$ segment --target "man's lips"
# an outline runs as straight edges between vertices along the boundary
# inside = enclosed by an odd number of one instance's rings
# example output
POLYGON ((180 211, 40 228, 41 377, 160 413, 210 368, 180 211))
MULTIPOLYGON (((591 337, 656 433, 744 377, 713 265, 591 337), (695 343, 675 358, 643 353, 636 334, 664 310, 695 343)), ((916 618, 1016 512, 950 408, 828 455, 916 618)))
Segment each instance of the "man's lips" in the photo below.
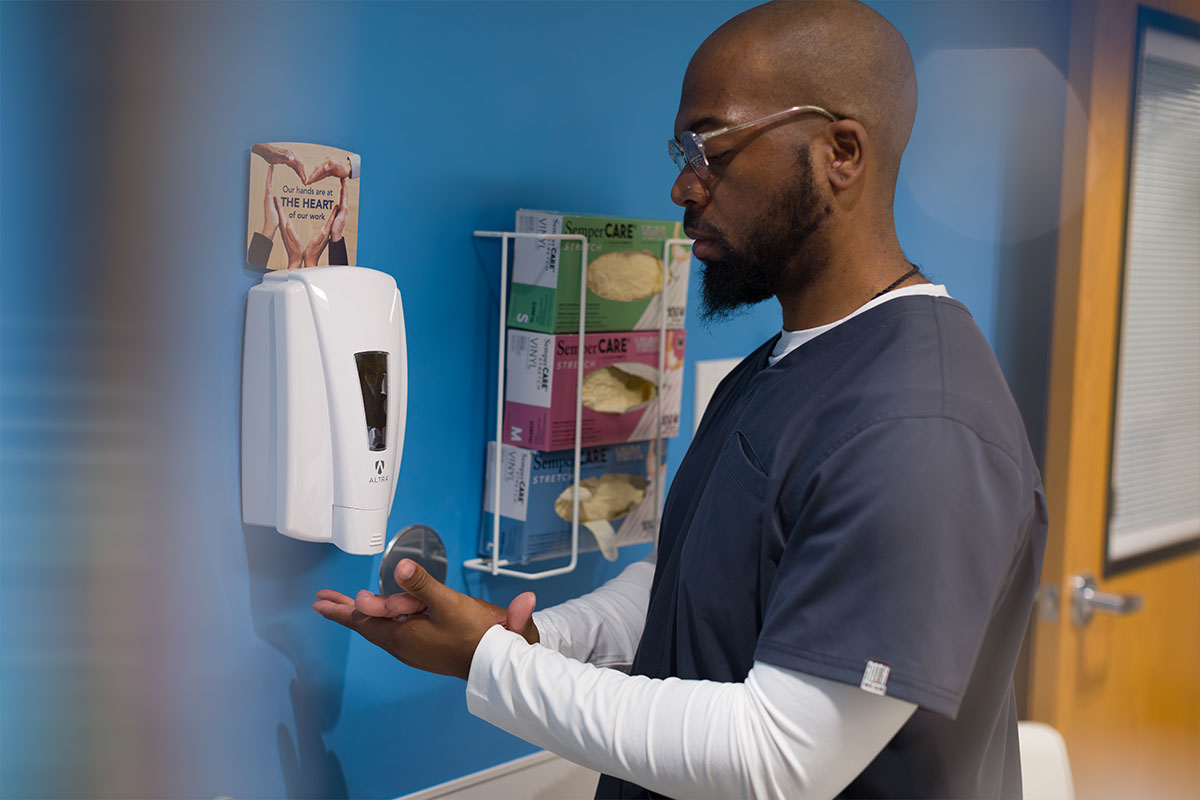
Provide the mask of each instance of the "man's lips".
POLYGON ((693 240, 692 250, 694 255, 702 260, 706 257, 706 253, 710 256, 715 255, 719 252, 719 240, 716 234, 701 230, 685 228, 685 234, 693 240))

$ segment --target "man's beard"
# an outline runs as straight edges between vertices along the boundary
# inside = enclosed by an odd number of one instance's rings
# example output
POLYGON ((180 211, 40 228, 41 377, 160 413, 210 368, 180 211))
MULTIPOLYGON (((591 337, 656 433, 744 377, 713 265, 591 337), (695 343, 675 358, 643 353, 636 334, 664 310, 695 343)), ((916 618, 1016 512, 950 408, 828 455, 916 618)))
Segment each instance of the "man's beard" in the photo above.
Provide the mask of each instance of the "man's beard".
POLYGON ((713 236, 724 254, 705 262, 701 274, 701 320, 706 323, 731 317, 738 309, 756 304, 773 296, 800 291, 813 282, 827 267, 828 258, 808 241, 832 212, 832 207, 822 204, 813 182, 811 167, 806 153, 799 158, 796 180, 777 197, 756 225, 743 235, 744 245, 736 249, 729 245, 720 231, 698 225, 689 208, 685 213, 685 227, 713 236))

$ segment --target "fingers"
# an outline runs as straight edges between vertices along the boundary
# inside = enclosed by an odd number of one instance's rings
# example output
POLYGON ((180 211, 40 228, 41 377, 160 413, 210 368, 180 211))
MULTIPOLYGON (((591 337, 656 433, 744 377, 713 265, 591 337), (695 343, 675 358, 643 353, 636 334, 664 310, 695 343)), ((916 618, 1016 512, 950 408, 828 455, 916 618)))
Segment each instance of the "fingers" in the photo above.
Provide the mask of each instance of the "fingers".
POLYGON ((347 203, 347 189, 346 180, 344 177, 341 181, 341 194, 339 203, 332 218, 332 223, 330 231, 332 240, 336 242, 342 241, 344 237, 344 232, 347 221, 348 212, 347 203))
POLYGON ((274 203, 279 219, 279 228, 288 257, 288 269, 293 269, 301 266, 303 254, 303 248, 292 221, 284 214, 279 198, 275 196, 274 203))
POLYGON ((327 600, 344 605, 353 605, 354 601, 347 596, 335 590, 327 589, 319 590, 316 596, 316 600, 327 600))
POLYGON ((289 163, 296 160, 294 152, 289 148, 285 148, 269 143, 255 144, 252 148, 252 152, 261 156, 271 165, 282 163, 289 163))
POLYGON ((316 600, 312 606, 315 611, 326 618, 348 627, 352 627, 351 622, 355 608, 354 601, 345 595, 333 590, 320 590, 316 596, 316 600))
POLYGON ((316 596, 316 600, 312 606, 313 610, 330 620, 356 631, 375 643, 386 631, 388 626, 393 624, 390 619, 380 619, 363 613, 356 608, 355 601, 345 595, 333 590, 320 590, 316 596))
POLYGON ((332 156, 328 156, 314 171, 307 179, 307 184, 312 184, 331 176, 342 178, 348 177, 350 172, 349 163, 342 160, 335 160, 332 156))
POLYGON ((365 614, 372 616, 392 618, 416 614, 426 610, 426 605, 418 599, 408 594, 397 594, 386 596, 376 595, 368 591, 364 590, 359 592, 355 600, 356 607, 365 614))
POLYGON ((347 213, 347 190, 346 179, 342 177, 340 196, 337 208, 334 216, 337 226, 336 230, 338 239, 341 238, 341 232, 345 225, 347 213))
POLYGON ((277 208, 274 203, 274 198, 272 190, 272 173, 273 167, 268 167, 265 189, 264 204, 264 213, 267 222, 271 222, 273 217, 273 223, 278 224, 279 218, 277 208))
POLYGON ((327 619, 336 622, 350 628, 350 618, 353 612, 353 608, 348 608, 339 604, 326 600, 317 600, 312 605, 312 609, 327 619))
POLYGON ((268 165, 266 173, 265 189, 263 210, 264 214, 263 226, 260 234, 269 239, 273 239, 278 228, 280 218, 277 207, 274 202, 272 189, 274 165, 268 165))
POLYGON ((408 594, 398 594, 387 596, 378 595, 366 590, 361 590, 353 601, 356 608, 366 616, 389 618, 404 617, 419 613, 426 609, 425 604, 418 599, 408 594))
POLYGON ((273 201, 279 217, 281 227, 284 232, 284 237, 285 243, 289 248, 294 247, 299 248, 300 243, 294 225, 289 218, 284 214, 279 197, 274 197, 273 201))
POLYGON ((287 163, 297 175, 302 183, 307 185, 308 181, 305 174, 305 169, 303 164, 291 151, 287 151, 288 155, 287 163))
POLYGON ((326 246, 328 238, 328 234, 324 229, 319 229, 314 235, 304 250, 304 256, 307 267, 318 266, 318 261, 326 246))
POLYGON ((385 598, 386 606, 388 614, 393 617, 407 616, 423 612, 428 609, 425 603, 409 594, 394 594, 385 598))
POLYGON ((328 174, 329 164, 329 157, 322 161, 305 182, 308 184, 314 183, 324 178, 328 174))
MULTIPOLYGON (((381 597, 364 590, 354 599, 332 590, 319 591, 312 607, 317 613, 354 631, 402 662, 423 670, 467 679, 475 649, 483 635, 496 624, 502 609, 455 592, 432 578, 412 560, 405 559, 396 567, 397 579, 409 594, 381 597), (420 607, 426 613, 403 613, 414 612, 420 607)), ((519 622, 529 619, 536 601, 531 592, 515 600, 512 609, 515 620, 519 622)))
POLYGON ((376 617, 385 617, 394 616, 387 613, 386 598, 375 594, 365 589, 359 591, 355 597, 353 602, 356 609, 367 616, 376 617))

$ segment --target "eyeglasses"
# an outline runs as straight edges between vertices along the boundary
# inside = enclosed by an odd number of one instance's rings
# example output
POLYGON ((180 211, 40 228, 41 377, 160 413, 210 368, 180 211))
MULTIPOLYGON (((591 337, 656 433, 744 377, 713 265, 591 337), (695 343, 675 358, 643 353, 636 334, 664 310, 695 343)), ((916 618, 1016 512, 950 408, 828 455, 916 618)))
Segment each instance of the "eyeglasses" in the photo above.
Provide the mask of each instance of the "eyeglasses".
POLYGON ((757 119, 700 134, 687 130, 677 138, 668 141, 668 153, 681 172, 689 166, 703 182, 711 176, 710 164, 704 148, 704 143, 712 138, 784 118, 790 115, 804 113, 814 113, 825 117, 832 122, 841 119, 820 106, 802 105, 793 107, 757 119))

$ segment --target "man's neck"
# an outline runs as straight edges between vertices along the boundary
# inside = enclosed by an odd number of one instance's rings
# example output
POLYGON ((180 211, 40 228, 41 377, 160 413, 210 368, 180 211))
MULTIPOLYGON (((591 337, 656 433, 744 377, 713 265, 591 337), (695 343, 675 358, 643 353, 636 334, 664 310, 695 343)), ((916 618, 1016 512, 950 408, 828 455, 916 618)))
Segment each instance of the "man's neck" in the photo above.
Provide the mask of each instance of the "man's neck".
MULTIPOLYGON (((895 248, 851 255, 836 255, 831 257, 828 266, 813 282, 797 292, 777 295, 781 306, 783 329, 793 331, 816 327, 834 322, 850 314, 889 287, 912 268, 897 244, 895 248)), ((929 282, 918 273, 909 277, 893 288, 929 282)))
MULTIPOLYGON (((778 295, 779 304, 784 316, 784 331, 799 331, 835 322, 875 299, 881 292, 912 268, 905 260, 898 264, 893 261, 893 269, 889 271, 872 271, 872 276, 841 275, 839 281, 824 281, 813 283, 794 295, 778 295)), ((891 288, 896 289, 920 283, 930 283, 918 273, 891 288)))

